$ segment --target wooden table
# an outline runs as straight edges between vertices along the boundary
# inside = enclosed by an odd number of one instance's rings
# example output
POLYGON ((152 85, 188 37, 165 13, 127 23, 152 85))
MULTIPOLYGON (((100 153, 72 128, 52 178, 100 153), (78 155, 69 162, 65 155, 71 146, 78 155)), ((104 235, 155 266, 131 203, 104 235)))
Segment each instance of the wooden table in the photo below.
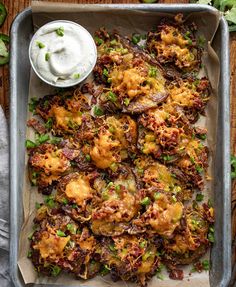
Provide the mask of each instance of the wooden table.
MULTIPOLYGON (((231 33, 230 37, 230 41, 231 75, 231 148, 232 154, 236 154, 236 88, 236 33, 231 33)), ((29 6, 31 1, 29 0, 3 0, 3 2, 7 8, 8 12, 7 18, 2 28, 0 29, 2 33, 9 34, 9 31, 12 21, 17 14, 25 8, 29 6)), ((8 118, 9 110, 9 78, 8 74, 9 70, 7 65, 0 68, 0 104, 4 109, 6 115, 8 118)), ((236 179, 232 184, 232 260, 233 268, 235 264, 235 269, 233 273, 231 283, 236 282, 236 216, 236 179)), ((57 2, 80 3, 141 3, 137 0, 73 0, 50 0, 50 2, 57 2)), ((159 3, 188 3, 190 0, 159 0, 159 3)))

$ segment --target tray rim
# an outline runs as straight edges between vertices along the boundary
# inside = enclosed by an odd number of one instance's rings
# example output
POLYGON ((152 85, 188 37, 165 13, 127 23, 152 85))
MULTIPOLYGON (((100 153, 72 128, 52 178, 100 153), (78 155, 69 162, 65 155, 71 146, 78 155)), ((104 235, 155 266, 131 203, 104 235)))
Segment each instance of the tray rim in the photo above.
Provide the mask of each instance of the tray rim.
MULTIPOLYGON (((16 16, 12 23, 10 32, 11 40, 10 48, 11 54, 9 68, 10 88, 10 151, 9 155, 10 169, 10 193, 10 275, 15 286, 27 286, 21 283, 17 265, 18 251, 18 238, 17 225, 14 220, 18 217, 17 211, 18 207, 17 197, 16 197, 18 188, 16 180, 17 168, 17 161, 15 152, 17 145, 16 129, 17 119, 15 112, 16 108, 17 92, 17 85, 15 80, 15 76, 17 69, 17 65, 14 59, 17 52, 16 33, 19 23, 28 17, 32 16, 32 11, 31 7, 27 7, 16 16)), ((223 204, 224 210, 230 209, 229 213, 223 215, 223 220, 224 224, 223 229, 224 231, 222 236, 224 253, 223 252, 224 262, 223 278, 218 285, 224 287, 228 285, 231 275, 231 194, 230 163, 230 142, 226 140, 230 138, 230 101, 229 92, 230 86, 229 81, 230 77, 229 60, 229 34, 227 21, 222 16, 220 20, 221 30, 221 35, 224 39, 224 49, 221 49, 221 89, 223 92, 222 100, 224 123, 222 134, 224 138, 223 143, 223 149, 224 155, 222 164, 223 168, 224 196, 224 202, 223 204)), ((139 10, 158 11, 170 13, 184 12, 184 13, 205 11, 212 12, 219 12, 216 8, 207 5, 199 4, 140 4, 79 4, 81 7, 88 8, 98 7, 103 8, 129 10, 139 10)))

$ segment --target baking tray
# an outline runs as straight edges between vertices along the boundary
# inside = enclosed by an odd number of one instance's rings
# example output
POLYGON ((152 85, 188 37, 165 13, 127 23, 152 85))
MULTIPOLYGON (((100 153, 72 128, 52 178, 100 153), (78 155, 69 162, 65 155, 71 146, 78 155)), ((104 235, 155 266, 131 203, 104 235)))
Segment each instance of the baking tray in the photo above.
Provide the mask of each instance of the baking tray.
MULTIPOLYGON (((19 287, 24 285, 20 272, 17 265, 18 253, 18 244, 20 231, 23 221, 23 208, 22 201, 23 179, 23 173, 25 166, 25 140, 28 92, 30 73, 30 65, 28 57, 28 46, 33 33, 32 12, 30 8, 27 8, 16 17, 11 28, 11 43, 10 50, 11 54, 10 65, 10 210, 10 273, 15 286, 19 287)), ((213 42, 213 46, 220 60, 221 70, 219 88, 219 105, 217 133, 217 146, 214 172, 215 216, 215 243, 212 249, 211 255, 212 265, 210 273, 210 283, 212 287, 222 287, 227 286, 231 275, 231 190, 230 167, 230 125, 229 74, 229 36, 227 23, 223 17, 220 20, 220 24, 213 42)), ((146 4, 105 4, 99 6, 107 10, 111 9, 118 9, 156 11, 166 13, 177 13, 181 12, 186 13, 207 11, 211 12, 216 10, 208 5, 185 4, 154 4, 150 5, 146 4)), ((87 7, 92 6, 88 4, 87 7)))

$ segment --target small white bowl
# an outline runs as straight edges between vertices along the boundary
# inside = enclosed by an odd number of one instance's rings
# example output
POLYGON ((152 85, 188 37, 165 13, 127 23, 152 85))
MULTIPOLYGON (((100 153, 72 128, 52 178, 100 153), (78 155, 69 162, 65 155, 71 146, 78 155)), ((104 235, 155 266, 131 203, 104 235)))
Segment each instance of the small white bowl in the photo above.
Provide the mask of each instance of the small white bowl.
MULTIPOLYGON (((50 85, 57 87, 70 87, 78 84, 88 77, 88 76, 92 71, 96 63, 97 57, 97 50, 96 45, 90 33, 82 26, 74 22, 65 20, 58 20, 47 23, 43 26, 39 28, 32 38, 29 47, 29 57, 31 65, 34 71, 41 80, 50 85), (36 59, 33 59, 33 53, 36 49, 36 45, 37 39, 46 29, 56 33, 56 30, 52 29, 56 27, 70 27, 74 29, 77 33, 81 32, 79 33, 87 40, 83 42, 84 46, 80 45, 82 49, 86 48, 86 53, 89 53, 89 57, 82 57, 81 63, 87 65, 87 67, 79 78, 71 79, 66 80, 62 79, 57 80, 56 82, 52 80, 46 79, 44 75, 38 69, 36 59)), ((50 68, 50 62, 46 67, 50 68)), ((59 40, 63 37, 57 36, 59 40)), ((75 39, 79 40, 79 37, 75 37, 75 39)), ((46 48, 45 52, 47 50, 47 46, 46 48)))

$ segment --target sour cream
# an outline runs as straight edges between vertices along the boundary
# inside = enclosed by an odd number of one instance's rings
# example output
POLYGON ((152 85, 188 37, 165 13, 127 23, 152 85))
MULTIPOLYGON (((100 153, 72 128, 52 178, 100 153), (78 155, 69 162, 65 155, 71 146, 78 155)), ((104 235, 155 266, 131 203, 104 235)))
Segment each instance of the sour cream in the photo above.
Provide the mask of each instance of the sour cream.
POLYGON ((30 61, 33 68, 37 75, 43 80, 49 84, 59 87, 68 87, 77 84, 85 79, 93 69, 95 65, 97 57, 97 53, 96 46, 92 37, 86 29, 78 24, 70 21, 62 20, 61 20, 48 23, 40 28, 33 37, 30 44, 29 51, 30 61))

